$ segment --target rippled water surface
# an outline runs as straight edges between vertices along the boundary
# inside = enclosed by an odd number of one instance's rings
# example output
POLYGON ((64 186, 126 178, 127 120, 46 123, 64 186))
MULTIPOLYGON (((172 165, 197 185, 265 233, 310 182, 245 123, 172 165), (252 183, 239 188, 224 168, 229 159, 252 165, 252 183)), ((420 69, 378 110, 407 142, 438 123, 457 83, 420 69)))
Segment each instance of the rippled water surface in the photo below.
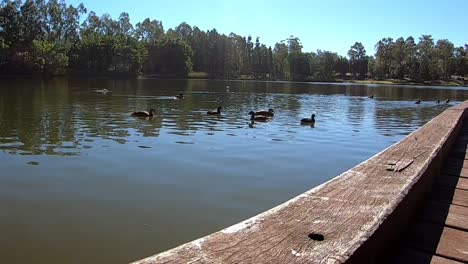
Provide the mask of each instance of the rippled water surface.
POLYGON ((168 80, 56 79, 47 81, 13 78, 0 81, 0 258, 6 263, 123 263, 145 257, 218 230, 272 207, 336 176, 403 138, 451 105, 468 98, 468 88, 449 89, 433 87, 363 86, 355 85, 186 80, 168 80), (248 111, 275 108, 276 115, 271 122, 251 124, 248 111), (158 114, 152 118, 133 118, 130 112, 155 108, 158 114), (300 125, 299 119, 315 114, 317 121, 314 127, 300 125), (206 111, 221 106, 225 109, 220 116, 207 116, 206 111), (449 104, 435 104, 435 100, 452 99, 449 104), (186 97, 179 101, 172 96, 184 92, 186 97), (111 93, 96 92, 107 88, 111 93), (419 105, 413 103, 417 99, 424 101, 419 105), (367 98, 368 94, 376 94, 374 99, 367 98))

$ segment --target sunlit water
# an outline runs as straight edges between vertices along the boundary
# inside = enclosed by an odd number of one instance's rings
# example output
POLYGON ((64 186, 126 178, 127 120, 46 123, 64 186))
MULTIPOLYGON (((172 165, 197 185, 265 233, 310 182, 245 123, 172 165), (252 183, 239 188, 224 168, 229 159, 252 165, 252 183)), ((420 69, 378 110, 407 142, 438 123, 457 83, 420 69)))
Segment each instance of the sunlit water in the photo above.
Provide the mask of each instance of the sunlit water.
POLYGON ((184 81, 87 79, 83 80, 56 79, 47 81, 11 78, 0 81, 0 259, 6 263, 123 263, 145 257, 218 230, 270 208, 336 176, 396 142, 450 106, 468 98, 468 90, 461 88, 365 86, 353 85, 224 81, 184 81), (277 113, 271 122, 250 124, 248 111, 274 108, 277 113), (132 111, 156 108, 158 115, 150 119, 130 117, 132 111), (316 113, 316 127, 300 125, 299 120, 316 113), (206 111, 223 105, 224 110, 221 116, 207 116, 206 111), (172 97, 180 92, 185 92, 185 98, 179 101, 172 97), (435 104, 436 100, 452 99, 450 104, 435 104), (112 92, 105 94, 94 91, 106 88, 112 92), (420 105, 413 104, 416 99, 424 100, 420 105), (370 94, 376 94, 374 99, 366 98, 370 94))

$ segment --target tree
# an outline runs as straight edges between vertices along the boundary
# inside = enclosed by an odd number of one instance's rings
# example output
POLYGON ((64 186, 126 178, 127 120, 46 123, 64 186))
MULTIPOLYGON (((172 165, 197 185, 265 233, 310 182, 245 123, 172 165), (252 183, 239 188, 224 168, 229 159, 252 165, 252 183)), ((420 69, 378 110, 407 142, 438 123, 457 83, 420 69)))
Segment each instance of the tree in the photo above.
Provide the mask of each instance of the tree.
POLYGON ((147 17, 143 22, 137 23, 135 28, 135 36, 137 39, 146 43, 150 43, 155 41, 161 38, 164 34, 164 29, 161 21, 155 20, 151 20, 147 17))
POLYGON ((406 57, 405 59, 407 67, 407 73, 410 79, 415 80, 421 79, 419 77, 419 66, 420 64, 418 59, 417 46, 415 43, 414 38, 411 36, 405 40, 405 53, 406 57))
POLYGON ((35 70, 47 75, 65 74, 68 65, 69 59, 67 54, 69 48, 67 45, 56 42, 51 42, 47 40, 33 40, 32 53, 32 63, 35 70))
POLYGON ((468 45, 465 45, 465 48, 461 46, 456 48, 454 51, 454 72, 459 75, 463 76, 467 75, 468 71, 468 58, 467 54, 468 50, 468 45))
POLYGON ((417 44, 418 52, 418 60, 420 61, 419 74, 419 78, 423 80, 428 80, 437 79, 437 71, 435 66, 433 62, 434 52, 434 42, 431 35, 424 35, 419 38, 419 43, 417 44))
POLYGON ((336 62, 338 58, 338 54, 327 51, 323 51, 319 50, 317 52, 318 66, 318 70, 316 74, 316 78, 323 81, 330 81, 334 80, 334 73, 333 69, 336 62))
POLYGON ((164 76, 185 77, 192 69, 192 64, 191 60, 192 54, 192 50, 185 42, 180 39, 164 37, 148 47, 149 52, 148 59, 144 66, 144 72, 148 74, 159 74, 164 76))
POLYGON ((368 70, 368 59, 366 55, 366 51, 363 45, 359 42, 355 42, 355 43, 350 49, 348 52, 348 55, 350 59, 350 63, 353 75, 361 79, 365 78, 366 75, 368 70))
POLYGON ((393 45, 394 43, 392 38, 388 37, 390 38, 384 38, 381 40, 375 45, 376 51, 375 58, 376 56, 376 75, 381 78, 383 77, 388 78, 390 74, 390 66, 392 65, 393 59, 393 51, 392 53, 393 45))
POLYGON ((448 80, 449 72, 452 63, 452 59, 454 55, 454 47, 453 43, 452 43, 446 39, 441 39, 443 40, 438 40, 435 47, 438 60, 439 69, 441 70, 441 75, 445 78, 443 79, 448 80))
POLYGON ((287 46, 283 41, 275 44, 273 51, 273 67, 274 77, 276 80, 281 79, 279 80, 286 79, 288 75, 289 77, 289 65, 287 60, 289 51, 287 46))
POLYGON ((349 70, 350 68, 350 64, 347 58, 343 56, 338 56, 337 60, 335 62, 335 66, 334 64, 333 70, 341 75, 341 78, 344 78, 346 74, 349 70))

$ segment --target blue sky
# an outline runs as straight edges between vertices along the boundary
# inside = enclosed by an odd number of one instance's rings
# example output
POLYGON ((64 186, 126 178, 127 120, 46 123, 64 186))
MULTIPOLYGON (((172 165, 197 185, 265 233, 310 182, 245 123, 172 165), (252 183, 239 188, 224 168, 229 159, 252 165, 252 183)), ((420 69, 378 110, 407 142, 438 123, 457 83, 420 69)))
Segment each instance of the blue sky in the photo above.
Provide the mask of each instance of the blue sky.
POLYGON ((261 0, 200 0, 196 1, 182 0, 81 0, 65 0, 71 4, 76 5, 81 2, 90 10, 95 11, 99 16, 107 12, 115 19, 123 12, 128 12, 133 25, 148 17, 162 21, 165 29, 173 28, 185 21, 192 26, 196 25, 202 30, 216 28, 218 32, 228 34, 232 32, 245 36, 250 35, 254 37, 259 36, 262 43, 271 45, 292 35, 299 37, 304 47, 304 51, 315 51, 319 49, 337 52, 341 55, 346 55, 348 49, 356 41, 362 42, 369 54, 374 54, 374 45, 380 38, 389 37, 394 38, 412 36, 416 39, 423 34, 430 34, 436 39, 448 39, 458 46, 468 43, 468 0, 363 0, 359 1, 329 0, 290 0, 286 1, 274 0, 265 1, 261 0))

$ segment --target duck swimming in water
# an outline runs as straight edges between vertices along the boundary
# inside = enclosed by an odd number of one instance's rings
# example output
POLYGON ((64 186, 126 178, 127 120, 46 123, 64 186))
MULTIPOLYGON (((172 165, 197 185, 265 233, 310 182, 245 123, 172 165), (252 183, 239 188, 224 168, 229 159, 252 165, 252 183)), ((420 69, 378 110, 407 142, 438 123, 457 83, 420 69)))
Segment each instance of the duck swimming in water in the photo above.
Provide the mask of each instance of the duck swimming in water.
POLYGON ((176 99, 183 99, 184 98, 184 94, 183 93, 179 93, 181 94, 175 96, 176 99))
POLYGON ((437 99, 436 104, 439 104, 440 102, 440 100, 438 100, 437 99))
POLYGON ((311 118, 305 118, 301 119, 301 124, 314 124, 315 122, 315 114, 313 114, 312 113, 311 118))
POLYGON ((419 100, 414 103, 416 104, 420 104, 421 102, 421 100, 419 100))
POLYGON ((255 115, 263 116, 272 117, 274 116, 274 110, 270 108, 268 111, 266 111, 264 110, 255 112, 255 115))
POLYGON ((448 99, 444 102, 447 103, 451 102, 450 101, 450 99, 448 99))
POLYGON ((368 96, 368 98, 373 99, 374 97, 374 95, 372 94, 368 96))
POLYGON ((220 105, 217 109, 217 111, 209 111, 208 110, 207 115, 219 115, 221 114, 221 110, 222 108, 220 105))
POLYGON ((110 90, 103 88, 105 89, 93 90, 93 91, 98 93, 105 94, 110 93, 110 90))
POLYGON ((155 109, 153 109, 151 108, 148 113, 148 111, 140 111, 134 112, 130 115, 132 116, 137 117, 152 117, 154 115, 155 109))
POLYGON ((271 119, 271 117, 265 116, 254 116, 256 115, 255 112, 251 111, 250 110, 249 115, 251 115, 251 116, 250 120, 255 121, 259 121, 263 122, 270 121, 271 119))

